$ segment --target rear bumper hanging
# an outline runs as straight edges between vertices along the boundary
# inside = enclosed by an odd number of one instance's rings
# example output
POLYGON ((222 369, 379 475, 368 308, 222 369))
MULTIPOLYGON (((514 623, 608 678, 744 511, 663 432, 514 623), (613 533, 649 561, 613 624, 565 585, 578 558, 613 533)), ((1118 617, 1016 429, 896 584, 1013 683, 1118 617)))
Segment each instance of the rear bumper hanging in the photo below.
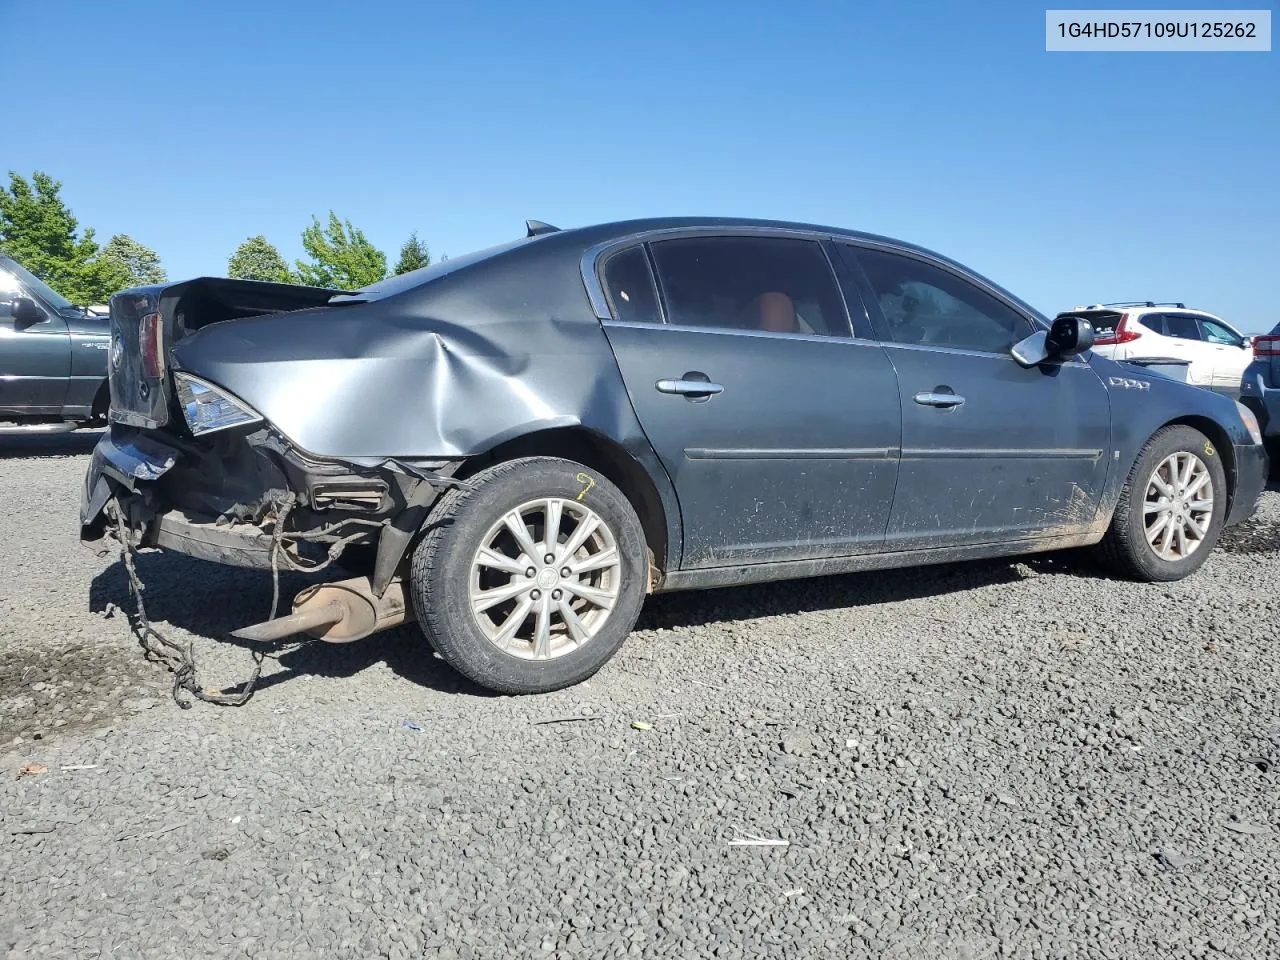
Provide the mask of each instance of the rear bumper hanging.
POLYGON ((277 519, 287 499, 292 520, 282 534, 283 563, 300 568, 334 557, 353 542, 372 548, 372 588, 380 597, 392 580, 430 508, 445 487, 462 483, 450 477, 458 462, 419 463, 389 458, 367 464, 319 461, 293 449, 269 428, 249 435, 224 438, 208 446, 115 425, 99 440, 83 485, 80 513, 80 540, 100 555, 107 554, 107 504, 118 501, 135 542, 142 547, 159 547, 213 562, 254 569, 270 569, 277 519))

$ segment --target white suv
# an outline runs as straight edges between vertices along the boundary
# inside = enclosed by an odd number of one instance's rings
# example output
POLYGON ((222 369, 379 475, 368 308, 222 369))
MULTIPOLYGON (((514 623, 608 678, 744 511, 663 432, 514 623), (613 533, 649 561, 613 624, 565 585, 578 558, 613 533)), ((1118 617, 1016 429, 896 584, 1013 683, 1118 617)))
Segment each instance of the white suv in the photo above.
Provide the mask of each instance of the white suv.
POLYGON ((1220 318, 1206 312, 1187 308, 1181 303, 1162 304, 1147 302, 1101 304, 1073 309, 1070 313, 1083 316, 1091 321, 1095 329, 1094 352, 1119 361, 1165 358, 1188 361, 1187 382, 1235 396, 1239 396, 1244 370, 1252 362, 1251 341, 1220 318))

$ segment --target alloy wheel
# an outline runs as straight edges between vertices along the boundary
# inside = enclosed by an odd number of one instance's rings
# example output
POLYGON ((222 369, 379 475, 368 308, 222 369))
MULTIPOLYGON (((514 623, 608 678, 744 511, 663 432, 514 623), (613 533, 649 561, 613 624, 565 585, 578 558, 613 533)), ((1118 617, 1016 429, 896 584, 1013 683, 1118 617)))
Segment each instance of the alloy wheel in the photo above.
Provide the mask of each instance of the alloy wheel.
POLYGON ((1212 478, 1207 466, 1194 452, 1178 451, 1165 458, 1155 469, 1148 480, 1144 497, 1144 525, 1147 543, 1159 558, 1174 562, 1187 558, 1201 546, 1209 532, 1214 508, 1214 492, 1212 478))
POLYGON ((471 569, 469 599, 474 618, 488 640, 506 654, 529 660, 552 660, 579 649, 599 633, 618 600, 621 586, 621 558, 613 532, 602 518, 586 505, 570 499, 551 497, 529 501, 508 512, 489 528, 474 556, 471 569))

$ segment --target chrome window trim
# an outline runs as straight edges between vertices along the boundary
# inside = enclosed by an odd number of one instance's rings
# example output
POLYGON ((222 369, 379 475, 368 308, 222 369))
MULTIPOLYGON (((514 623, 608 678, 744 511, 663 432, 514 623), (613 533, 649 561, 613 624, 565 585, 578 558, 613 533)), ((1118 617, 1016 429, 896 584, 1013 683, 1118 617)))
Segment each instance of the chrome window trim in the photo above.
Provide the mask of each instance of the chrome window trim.
MULTIPOLYGON (((993 351, 983 351, 942 345, 901 343, 894 341, 876 341, 887 350, 907 350, 999 359, 1017 363, 1009 352, 993 351)), ((1056 363, 1060 366, 1088 367, 1088 362, 1084 359, 1090 352, 1089 351, 1056 363)))
POLYGON ((705 334, 719 336, 743 336, 755 338, 780 339, 791 341, 809 341, 827 344, 836 343, 878 348, 883 345, 878 341, 863 338, 834 336, 818 334, 790 333, 767 331, 744 328, 722 327, 662 323, 658 324, 640 321, 626 321, 604 320, 603 323, 612 328, 647 330, 670 330, 680 332, 705 334))

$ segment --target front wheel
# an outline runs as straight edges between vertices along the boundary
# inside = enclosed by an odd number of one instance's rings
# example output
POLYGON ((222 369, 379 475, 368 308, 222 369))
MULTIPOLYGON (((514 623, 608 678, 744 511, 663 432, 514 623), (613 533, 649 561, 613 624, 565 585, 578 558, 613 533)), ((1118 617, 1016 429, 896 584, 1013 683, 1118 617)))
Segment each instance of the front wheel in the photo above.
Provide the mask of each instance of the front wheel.
POLYGON ((413 552, 410 589, 421 629, 434 648, 456 670, 482 686, 508 694, 548 692, 578 683, 594 674, 620 647, 635 623, 646 592, 647 550, 642 527, 629 501, 608 479, 588 467, 566 460, 538 456, 498 464, 472 477, 473 489, 454 489, 445 494, 429 516, 425 534, 413 552))
POLYGON ((1149 582, 1181 580, 1203 565, 1217 541, 1225 519, 1228 493, 1225 472, 1218 452, 1208 437, 1190 426, 1176 425, 1159 430, 1148 442, 1133 467, 1123 489, 1109 529, 1101 545, 1103 555, 1114 569, 1127 576, 1149 582))

